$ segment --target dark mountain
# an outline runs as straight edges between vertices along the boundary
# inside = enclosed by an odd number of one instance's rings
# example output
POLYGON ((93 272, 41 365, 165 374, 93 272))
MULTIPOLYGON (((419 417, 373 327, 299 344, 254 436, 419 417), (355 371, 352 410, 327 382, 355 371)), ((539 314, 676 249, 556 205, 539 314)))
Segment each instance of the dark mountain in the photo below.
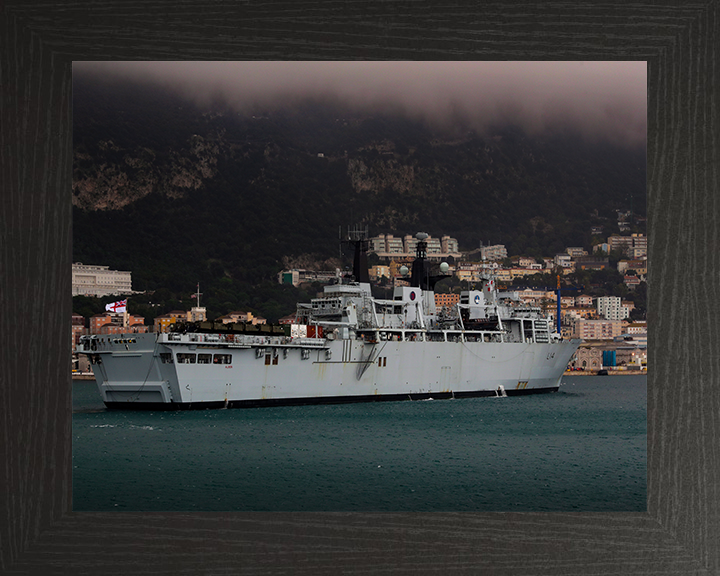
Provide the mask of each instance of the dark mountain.
POLYGON ((338 227, 356 223, 368 224, 371 234, 390 233, 402 235, 422 230, 434 235, 448 234, 458 238, 461 249, 470 250, 483 243, 504 243, 511 254, 551 255, 567 246, 591 246, 590 226, 604 224, 606 235, 616 229, 615 209, 627 209, 644 216, 646 200, 645 150, 585 141, 567 131, 531 137, 513 126, 501 126, 484 135, 457 129, 441 131, 396 114, 351 112, 335 102, 299 102, 282 109, 235 111, 220 103, 202 108, 170 92, 140 84, 93 81, 78 76, 74 86, 74 160, 73 171, 74 261, 102 264, 132 271, 135 290, 166 289, 188 297, 199 280, 205 288, 207 306, 219 314, 231 308, 254 306, 269 316, 290 313, 283 301, 295 299, 296 294, 280 292, 253 304, 253 293, 288 290, 272 284, 281 268, 298 261, 323 268, 338 266, 338 227))

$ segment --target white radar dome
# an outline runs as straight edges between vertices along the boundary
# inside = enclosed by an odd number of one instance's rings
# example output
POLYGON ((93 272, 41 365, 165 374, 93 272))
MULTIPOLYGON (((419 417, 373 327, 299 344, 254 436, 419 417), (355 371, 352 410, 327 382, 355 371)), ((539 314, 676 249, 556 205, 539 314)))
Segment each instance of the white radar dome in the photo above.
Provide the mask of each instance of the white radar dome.
POLYGON ((399 273, 404 276, 408 274, 409 270, 407 266, 401 266, 399 270, 399 273))
POLYGON ((440 265, 440 271, 443 273, 447 273, 449 269, 449 264, 446 262, 442 262, 440 265))

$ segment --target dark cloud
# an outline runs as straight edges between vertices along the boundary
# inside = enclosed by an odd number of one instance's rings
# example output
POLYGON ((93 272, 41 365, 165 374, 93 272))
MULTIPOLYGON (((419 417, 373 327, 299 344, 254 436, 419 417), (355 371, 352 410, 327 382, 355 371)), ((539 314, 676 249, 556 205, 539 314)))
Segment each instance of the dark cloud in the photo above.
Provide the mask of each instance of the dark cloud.
POLYGON ((393 109, 439 126, 462 122, 477 130, 493 124, 513 122, 533 132, 560 127, 573 128, 588 137, 601 137, 630 144, 644 144, 646 139, 647 75, 646 62, 75 62, 74 71, 147 81, 176 89, 201 104, 208 104, 219 99, 242 111, 259 106, 270 108, 309 98, 330 98, 361 110, 393 109))

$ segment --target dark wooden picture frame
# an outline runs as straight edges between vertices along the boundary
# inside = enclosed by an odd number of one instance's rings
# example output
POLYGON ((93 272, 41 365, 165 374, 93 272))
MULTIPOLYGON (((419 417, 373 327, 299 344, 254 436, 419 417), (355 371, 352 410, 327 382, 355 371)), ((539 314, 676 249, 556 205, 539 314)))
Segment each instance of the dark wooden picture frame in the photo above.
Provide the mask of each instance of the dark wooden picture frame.
POLYGON ((708 574, 720 571, 720 416, 720 355, 715 350, 720 330, 716 327, 718 253, 717 192, 720 188, 720 118, 717 99, 720 80, 720 19, 717 0, 685 3, 650 2, 509 4, 402 2, 180 2, 44 4, 10 0, 0 5, 0 186, 4 203, 0 212, 0 457, 0 574, 339 574, 343 573, 592 574, 708 574), (72 110, 72 60, 193 59, 387 59, 439 60, 648 60, 648 207, 650 270, 648 413, 648 513, 362 513, 73 513, 71 501, 72 487, 70 344, 72 233, 71 204, 72 110))

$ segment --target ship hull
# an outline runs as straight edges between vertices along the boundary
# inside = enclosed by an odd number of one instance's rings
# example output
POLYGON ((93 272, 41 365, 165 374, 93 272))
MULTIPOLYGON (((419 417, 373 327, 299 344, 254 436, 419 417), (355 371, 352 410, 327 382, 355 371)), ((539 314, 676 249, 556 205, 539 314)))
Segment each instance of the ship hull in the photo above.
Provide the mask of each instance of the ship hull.
POLYGON ((279 337, 231 337, 199 334, 173 335, 137 334, 99 340, 89 354, 100 394, 108 408, 137 409, 194 409, 412 400, 531 394, 557 391, 564 370, 578 343, 574 341, 545 343, 471 342, 388 341, 371 343, 358 339, 295 339, 279 337))

